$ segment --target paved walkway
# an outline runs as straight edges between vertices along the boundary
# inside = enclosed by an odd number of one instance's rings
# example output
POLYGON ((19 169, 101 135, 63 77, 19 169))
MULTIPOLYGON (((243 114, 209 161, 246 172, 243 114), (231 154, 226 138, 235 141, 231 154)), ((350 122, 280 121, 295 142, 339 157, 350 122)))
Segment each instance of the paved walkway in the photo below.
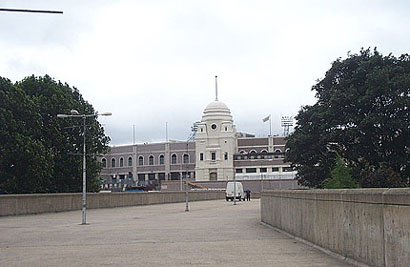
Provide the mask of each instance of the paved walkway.
POLYGON ((231 202, 217 201, 190 202, 190 212, 184 212, 185 203, 108 209, 88 210, 87 215, 88 225, 78 225, 81 221, 81 211, 12 217, 0 217, 0 266, 176 266, 318 266, 350 266, 345 263, 330 257, 319 251, 260 224, 259 201, 239 202, 235 207, 231 202))

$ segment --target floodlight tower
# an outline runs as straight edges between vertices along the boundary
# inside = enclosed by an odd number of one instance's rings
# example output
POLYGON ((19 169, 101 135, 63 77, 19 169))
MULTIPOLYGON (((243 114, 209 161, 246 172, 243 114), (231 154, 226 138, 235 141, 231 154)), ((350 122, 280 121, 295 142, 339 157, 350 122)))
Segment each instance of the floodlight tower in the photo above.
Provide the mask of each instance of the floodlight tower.
POLYGON ((293 117, 291 116, 282 116, 281 119, 281 125, 284 129, 283 134, 283 136, 288 136, 289 134, 289 129, 292 125, 293 127, 293 117))

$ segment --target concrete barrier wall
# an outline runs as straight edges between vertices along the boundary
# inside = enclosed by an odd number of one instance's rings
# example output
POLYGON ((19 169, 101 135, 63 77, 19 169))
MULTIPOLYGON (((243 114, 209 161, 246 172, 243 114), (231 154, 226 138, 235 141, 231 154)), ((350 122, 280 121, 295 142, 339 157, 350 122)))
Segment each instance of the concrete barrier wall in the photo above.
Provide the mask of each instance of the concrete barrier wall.
POLYGON ((261 220, 265 223, 308 241, 328 250, 353 260, 373 266, 409 266, 410 262, 410 188, 404 189, 372 189, 338 190, 308 190, 274 191, 263 192, 261 196, 261 220))
MULTIPOLYGON (((32 214, 51 212, 56 212, 74 210, 81 210, 82 193, 69 193, 67 194, 38 194, 16 195, 0 195, 0 216, 32 214)), ((148 192, 139 193, 131 192, 129 193, 87 193, 87 208, 93 209, 98 208, 106 208, 143 205, 185 202, 185 192, 148 192)), ((212 200, 225 198, 225 191, 209 190, 211 191, 193 191, 189 192, 189 201, 212 200)))
MULTIPOLYGON (((291 179, 284 179, 280 180, 264 180, 263 183, 259 180, 237 180, 237 182, 242 182, 244 190, 249 189, 252 193, 260 193, 261 189, 266 190, 288 190, 293 189, 295 190, 303 188, 298 185, 297 180, 291 179)), ((181 186, 181 182, 176 180, 169 180, 165 181, 160 181, 162 186, 161 191, 177 191, 184 190, 184 186, 181 186)), ((195 184, 201 185, 207 188, 212 189, 226 189, 226 181, 194 181, 195 184)))

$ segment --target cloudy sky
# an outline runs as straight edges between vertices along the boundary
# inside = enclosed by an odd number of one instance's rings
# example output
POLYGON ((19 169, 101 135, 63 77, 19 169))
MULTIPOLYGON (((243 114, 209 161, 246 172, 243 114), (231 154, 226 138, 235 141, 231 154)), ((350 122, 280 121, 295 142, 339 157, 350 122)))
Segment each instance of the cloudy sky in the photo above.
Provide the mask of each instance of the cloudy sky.
POLYGON ((133 125, 135 125, 136 142, 153 142, 165 140, 165 125, 168 124, 169 139, 185 140, 189 136, 192 123, 201 119, 203 110, 215 97, 215 85, 214 76, 218 75, 219 98, 231 109, 238 130, 262 136, 269 134, 269 124, 261 122, 264 117, 271 114, 274 134, 281 134, 280 119, 282 115, 296 115, 301 106, 315 103, 314 93, 310 90, 316 80, 324 77, 332 62, 339 57, 345 58, 348 52, 357 53, 361 47, 377 47, 380 52, 397 56, 404 53, 410 53, 410 1, 347 0, 333 1, 215 0, 155 1, 151 0, 83 1, 78 0, 42 1, 0 1, 0 8, 12 8, 62 10, 64 15, 56 15, 0 12, 0 76, 16 81, 32 74, 39 75, 46 74, 78 88, 84 97, 100 112, 111 111, 113 116, 100 118, 113 145, 128 144, 133 142, 133 125))

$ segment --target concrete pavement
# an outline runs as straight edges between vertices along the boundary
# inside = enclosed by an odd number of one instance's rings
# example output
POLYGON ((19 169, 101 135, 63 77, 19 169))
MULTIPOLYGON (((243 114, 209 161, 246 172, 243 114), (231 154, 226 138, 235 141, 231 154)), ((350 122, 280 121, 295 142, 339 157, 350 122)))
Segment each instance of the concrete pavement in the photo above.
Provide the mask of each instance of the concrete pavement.
POLYGON ((238 202, 236 206, 223 200, 190 202, 190 212, 185 212, 185 203, 88 210, 87 215, 88 225, 81 225, 81 211, 77 211, 10 217, 0 217, 0 266, 199 266, 351 266, 344 262, 333 258, 309 246, 299 242, 265 226, 260 223, 260 204, 258 199, 247 202, 238 202))

